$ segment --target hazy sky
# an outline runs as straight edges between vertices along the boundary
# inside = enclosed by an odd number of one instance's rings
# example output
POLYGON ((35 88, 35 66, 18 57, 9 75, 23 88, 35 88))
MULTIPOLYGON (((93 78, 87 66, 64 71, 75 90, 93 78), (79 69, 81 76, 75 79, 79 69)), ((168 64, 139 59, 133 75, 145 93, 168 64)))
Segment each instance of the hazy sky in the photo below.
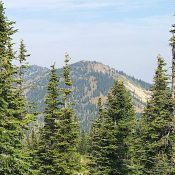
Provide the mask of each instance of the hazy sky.
POLYGON ((10 20, 16 20, 16 26, 19 30, 18 34, 14 37, 17 43, 20 39, 24 39, 31 56, 29 60, 30 64, 35 64, 48 67, 56 61, 58 67, 61 67, 63 63, 64 53, 67 51, 72 58, 72 63, 82 60, 95 60, 109 65, 118 70, 122 70, 128 74, 144 80, 150 82, 152 81, 152 77, 156 66, 156 58, 159 53, 165 58, 170 68, 171 58, 171 49, 169 46, 169 39, 171 36, 169 32, 174 21, 174 0, 4 0, 7 15, 10 20))

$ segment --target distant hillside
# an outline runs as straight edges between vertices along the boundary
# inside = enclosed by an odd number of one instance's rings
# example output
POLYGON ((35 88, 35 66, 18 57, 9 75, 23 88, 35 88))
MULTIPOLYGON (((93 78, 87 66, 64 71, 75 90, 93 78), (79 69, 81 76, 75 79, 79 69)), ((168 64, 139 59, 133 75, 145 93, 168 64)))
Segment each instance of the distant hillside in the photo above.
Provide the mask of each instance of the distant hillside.
MULTIPOLYGON (((107 94, 112 86, 114 79, 118 79, 123 81, 126 87, 131 93, 136 111, 139 113, 142 112, 148 98, 149 98, 150 94, 148 90, 151 85, 141 80, 138 80, 133 77, 129 76, 124 73, 111 68, 103 64, 96 62, 85 61, 81 61, 71 65, 72 71, 72 76, 74 84, 73 88, 74 90, 73 97, 75 104, 75 110, 81 124, 81 129, 87 130, 90 128, 91 124, 95 117, 97 112, 96 105, 100 96, 105 104, 107 94)), ((42 112, 44 109, 44 99, 47 92, 46 91, 48 81, 49 73, 49 69, 37 66, 33 65, 35 66, 31 66, 27 70, 25 74, 25 78, 26 94, 28 99, 38 105, 37 106, 38 111, 42 112)), ((62 70, 58 69, 59 76, 62 72, 62 70)))

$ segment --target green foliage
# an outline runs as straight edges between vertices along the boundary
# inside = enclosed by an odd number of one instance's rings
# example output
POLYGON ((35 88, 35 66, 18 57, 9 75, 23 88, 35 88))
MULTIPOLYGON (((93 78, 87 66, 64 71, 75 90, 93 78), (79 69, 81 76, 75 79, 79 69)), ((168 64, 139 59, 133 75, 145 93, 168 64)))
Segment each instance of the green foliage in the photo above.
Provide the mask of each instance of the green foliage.
POLYGON ((72 91, 70 88, 72 83, 70 76, 70 68, 68 64, 69 59, 67 54, 65 60, 64 73, 63 71, 65 87, 64 88, 60 88, 59 82, 55 67, 53 65, 50 73, 50 77, 48 85, 48 91, 46 99, 46 103, 44 123, 44 127, 41 131, 41 141, 39 144, 38 152, 37 154, 39 174, 56 174, 65 175, 63 174, 70 175, 76 173, 80 168, 80 157, 78 153, 78 146, 79 130, 78 123, 75 116, 73 109, 69 100, 69 97, 72 91))
POLYGON ((94 175, 98 175, 114 173, 113 168, 114 168, 116 164, 114 160, 116 148, 115 129, 115 127, 112 120, 108 116, 104 110, 99 113, 100 115, 98 119, 93 123, 92 132, 92 140, 91 157, 91 161, 89 164, 89 170, 90 174, 94 175))
POLYGON ((78 152, 79 151, 81 155, 86 155, 88 152, 88 134, 83 131, 82 131, 80 135, 80 140, 78 148, 78 152))
POLYGON ((152 88, 152 96, 146 107, 142 118, 142 122, 141 137, 143 144, 142 152, 141 161, 143 165, 143 174, 156 175, 158 174, 163 175, 170 175, 174 174, 175 170, 174 163, 174 150, 175 142, 174 137, 175 139, 174 130, 174 103, 171 96, 171 91, 168 85, 168 76, 166 70, 164 69, 165 63, 163 59, 159 55, 158 60, 158 66, 155 75, 154 80, 154 84, 152 88))
POLYGON ((58 127, 56 135, 56 138, 58 143, 56 146, 58 159, 54 160, 57 164, 59 166, 63 169, 66 175, 69 175, 74 174, 74 173, 79 171, 80 167, 80 157, 78 153, 78 124, 75 120, 75 118, 73 110, 69 108, 65 108, 61 109, 60 117, 57 123, 57 127, 58 127))
MULTIPOLYGON (((110 72, 102 74, 95 70, 92 72, 90 63, 80 62, 78 68, 73 64, 74 70, 73 79, 76 81, 74 87, 71 75, 71 69, 69 65, 70 57, 66 52, 65 57, 65 63, 63 69, 63 82, 59 81, 58 74, 62 70, 57 70, 54 64, 51 68, 48 81, 48 69, 41 69, 45 74, 39 84, 39 88, 35 92, 36 97, 40 100, 47 93, 44 106, 41 102, 40 107, 45 108, 44 115, 44 126, 36 126, 34 122, 34 115, 28 111, 30 108, 25 98, 23 78, 30 80, 30 75, 26 76, 25 71, 29 70, 26 62, 28 56, 25 44, 21 40, 18 57, 13 49, 13 44, 12 36, 18 31, 13 28, 14 22, 9 21, 5 15, 2 1, 0 1, 0 175, 27 175, 31 174, 44 175, 70 175, 82 173, 84 174, 103 175, 175 175, 175 140, 174 115, 175 103, 168 83, 169 79, 166 70, 164 69, 165 63, 162 57, 158 56, 158 65, 155 75, 151 98, 148 102, 142 117, 137 119, 134 110, 130 94, 126 89, 123 82, 118 80, 113 83, 113 75, 122 76, 126 77, 131 82, 147 89, 150 85, 142 81, 129 76, 121 72, 110 72), (87 122, 89 114, 93 119, 96 106, 92 103, 88 103, 92 98, 107 95, 108 89, 112 87, 107 97, 107 104, 103 107, 101 98, 99 98, 98 105, 98 117, 93 123, 90 135, 82 132, 80 141, 79 126, 74 108, 81 113, 82 117, 86 116, 85 122, 87 122), (78 99, 81 105, 73 106, 74 96, 78 99), (19 62, 19 66, 12 64, 16 58, 19 62), (82 92, 74 92, 73 89, 78 89, 82 92), (75 78, 82 74, 78 79, 75 78), (45 84, 48 84, 47 90, 45 84)), ((144 103, 134 95, 134 102, 139 105, 144 103)), ((172 36, 170 45, 174 47, 174 36, 172 36)), ((35 74, 30 73, 33 78, 40 72, 36 70, 35 74)), ((171 33, 175 34, 174 25, 171 33)))
POLYGON ((38 145, 37 157, 36 158, 37 160, 36 165, 36 169, 38 169, 38 174, 44 175, 47 174, 60 174, 63 172, 57 164, 56 161, 58 159, 57 154, 57 150, 56 146, 58 142, 56 138, 56 134, 57 130, 56 121, 58 121, 60 116, 60 103, 61 103, 59 99, 60 95, 60 89, 58 88, 59 82, 59 80, 56 74, 56 70, 54 65, 53 65, 50 73, 50 77, 48 85, 48 91, 46 99, 45 117, 44 120, 44 126, 41 130, 41 135, 40 140, 41 140, 38 145))
POLYGON ((108 103, 106 109, 102 109, 101 100, 99 100, 99 117, 93 125, 92 130, 92 158, 93 162, 90 166, 90 170, 91 174, 128 174, 129 172, 128 165, 129 167, 129 144, 131 140, 131 135, 134 125, 135 115, 130 96, 124 86, 123 82, 116 81, 108 95, 108 103))
POLYGON ((4 3, 0 2, 0 174, 5 175, 7 174, 20 175, 32 174, 32 171, 30 171, 30 164, 28 161, 28 155, 24 152, 22 143, 23 133, 23 128, 29 123, 29 119, 25 112, 25 99, 19 86, 19 84, 22 84, 22 80, 18 81, 18 68, 12 64, 15 59, 15 52, 13 51, 13 47, 12 36, 16 31, 13 26, 14 22, 9 21, 5 15, 3 4, 4 3))
POLYGON ((128 174, 130 170, 129 170, 128 166, 129 160, 129 145, 132 140, 131 139, 132 135, 132 131, 134 128, 135 114, 130 95, 129 93, 124 86, 123 82, 116 81, 113 86, 108 96, 108 107, 107 105, 108 114, 113 121, 115 126, 115 131, 116 147, 116 156, 114 159, 115 163, 116 161, 116 165, 114 168, 118 175, 119 174, 128 174))
POLYGON ((145 143, 142 142, 141 137, 141 123, 140 119, 133 121, 132 129, 129 136, 127 143, 128 147, 128 157, 127 164, 128 174, 131 175, 142 175, 143 173, 143 165, 141 163, 141 159, 140 161, 142 154, 143 156, 143 149, 142 149, 145 143))
POLYGON ((63 72, 64 78, 64 88, 62 89, 64 100, 63 108, 60 111, 60 117, 57 122, 57 131, 56 136, 58 144, 57 145, 57 153, 59 158, 56 161, 59 166, 63 169, 66 175, 73 174, 79 171, 80 169, 80 156, 78 153, 79 132, 79 126, 74 111, 72 107, 72 103, 70 102, 69 97, 72 91, 71 89, 72 83, 72 81, 70 75, 70 67, 68 63, 70 59, 68 54, 66 54, 65 57, 65 63, 63 72))

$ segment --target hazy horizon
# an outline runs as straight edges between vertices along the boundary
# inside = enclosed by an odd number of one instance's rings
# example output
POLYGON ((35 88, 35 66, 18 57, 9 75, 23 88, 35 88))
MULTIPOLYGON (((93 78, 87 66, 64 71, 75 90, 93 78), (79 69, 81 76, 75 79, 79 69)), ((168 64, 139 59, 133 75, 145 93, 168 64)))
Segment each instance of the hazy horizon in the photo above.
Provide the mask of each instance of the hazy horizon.
POLYGON ((86 1, 80 0, 27 0, 4 0, 4 5, 6 8, 6 14, 10 20, 16 21, 16 28, 20 29, 15 38, 15 42, 19 42, 20 39, 24 39, 27 46, 28 52, 32 55, 29 59, 29 63, 41 66, 48 67, 55 62, 57 63, 57 67, 61 67, 63 63, 64 53, 68 52, 72 58, 71 63, 77 62, 81 60, 94 61, 100 62, 142 80, 151 83, 156 66, 156 58, 158 54, 161 54, 165 59, 168 64, 167 68, 171 68, 171 48, 169 45, 169 39, 171 35, 169 31, 173 22, 174 5, 172 0, 142 0, 142 3, 138 0, 128 1, 130 0, 90 0, 86 1))

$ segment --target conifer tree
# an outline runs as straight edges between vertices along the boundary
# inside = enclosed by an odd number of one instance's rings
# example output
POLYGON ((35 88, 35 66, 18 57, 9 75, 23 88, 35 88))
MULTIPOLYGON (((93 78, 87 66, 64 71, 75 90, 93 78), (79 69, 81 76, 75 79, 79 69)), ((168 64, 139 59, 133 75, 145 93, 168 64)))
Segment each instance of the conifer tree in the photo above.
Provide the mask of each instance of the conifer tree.
POLYGON ((19 62, 19 66, 16 66, 16 81, 15 79, 16 85, 16 90, 15 97, 17 105, 16 106, 16 111, 18 111, 18 116, 21 116, 21 118, 23 121, 23 126, 26 127, 28 126, 26 125, 33 121, 34 116, 32 114, 28 114, 28 106, 26 98, 24 94, 24 77, 25 69, 28 68, 27 57, 31 56, 29 55, 31 54, 27 54, 26 46, 25 45, 23 40, 21 40, 20 43, 19 53, 17 59, 19 62))
POLYGON ((78 148, 79 127, 73 109, 69 100, 72 91, 70 88, 72 84, 70 73, 70 68, 68 64, 69 60, 68 55, 66 55, 63 76, 64 74, 64 83, 65 85, 63 89, 59 89, 59 81, 57 76, 55 67, 53 66, 50 74, 50 78, 48 86, 48 94, 46 100, 45 118, 44 120, 45 124, 43 129, 41 131, 41 139, 37 153, 37 157, 38 161, 36 163, 36 168, 40 168, 38 173, 42 175, 46 174, 71 175, 79 171, 80 165, 80 159, 77 148, 78 148))
POLYGON ((23 102, 23 98, 21 102, 17 95, 19 91, 17 84, 16 78, 17 74, 17 68, 13 65, 13 61, 15 58, 15 53, 13 49, 12 35, 18 31, 13 28, 14 22, 9 21, 5 15, 4 9, 2 1, 0 1, 0 174, 4 175, 9 174, 17 175, 21 175, 32 174, 29 170, 30 167, 26 157, 22 151, 22 139, 23 127, 26 123, 19 109, 24 109, 23 102))
POLYGON ((87 153, 87 135, 84 130, 83 130, 80 135, 80 140, 78 148, 80 154, 82 155, 86 155, 87 153))
POLYGON ((175 173, 174 158, 175 139, 174 126, 174 117, 173 113, 174 105, 172 98, 171 91, 168 85, 168 77, 167 72, 164 67, 166 65, 163 59, 158 55, 158 66, 155 73, 154 82, 152 89, 152 95, 145 109, 142 119, 142 125, 141 136, 144 147, 142 148, 144 153, 141 159, 144 167, 143 174, 150 175, 172 175, 175 173))
POLYGON ((102 131, 102 125, 104 124, 103 121, 103 116, 104 118, 102 111, 102 109, 101 98, 99 98, 98 103, 98 108, 99 112, 98 114, 98 118, 93 122, 91 130, 92 134, 91 132, 91 143, 92 141, 91 150, 91 158, 90 156, 91 161, 89 165, 89 170, 90 174, 99 174, 101 173, 100 170, 101 165, 100 164, 101 162, 97 160, 101 158, 101 148, 102 150, 101 146, 102 134, 101 135, 102 131))
POLYGON ((107 112, 105 108, 102 108, 101 99, 99 99, 98 104, 99 112, 98 117, 93 124, 92 129, 92 144, 91 151, 92 149, 91 156, 91 162, 89 165, 89 170, 90 174, 94 175, 98 175, 107 174, 105 175, 111 174, 115 174, 115 171, 114 173, 113 169, 115 166, 114 158, 115 156, 116 145, 115 132, 115 128, 114 124, 112 120, 107 114, 107 112))
POLYGON ((63 169, 66 175, 70 175, 76 173, 80 168, 80 157, 78 152, 79 132, 79 128, 77 120, 74 111, 72 107, 72 102, 71 104, 70 99, 72 91, 71 86, 72 86, 72 82, 70 72, 71 70, 69 65, 68 64, 70 59, 68 54, 66 54, 65 57, 65 64, 63 68, 64 83, 64 87, 62 90, 63 94, 64 106, 61 110, 60 113, 60 117, 58 121, 57 122, 57 132, 56 137, 58 142, 57 147, 58 153, 58 157, 59 157, 56 161, 59 166, 63 169))
POLYGON ((108 95, 108 102, 106 108, 102 110, 99 100, 99 118, 95 122, 92 127, 93 131, 92 138, 92 156, 93 164, 90 165, 90 170, 91 174, 121 175, 131 173, 129 168, 130 164, 130 155, 129 149, 132 136, 131 136, 133 131, 135 118, 135 114, 131 99, 129 93, 124 86, 123 82, 115 81, 113 86, 111 90, 108 95))
MULTIPOLYGON (((16 67, 17 71, 16 76, 16 83, 17 89, 15 97, 16 100, 18 105, 17 106, 18 116, 20 116, 23 122, 22 131, 22 140, 23 148, 21 151, 21 152, 30 166, 31 171, 29 172, 35 174, 36 174, 36 170, 34 170, 33 165, 34 160, 33 159, 34 149, 32 149, 32 145, 29 150, 28 144, 27 146, 25 142, 27 135, 31 133, 32 137, 33 135, 33 130, 29 124, 33 124, 35 117, 34 113, 31 113, 31 111, 29 111, 29 105, 26 99, 26 97, 24 93, 25 90, 24 85, 24 74, 26 70, 26 68, 28 68, 27 58, 31 55, 27 53, 26 45, 25 45, 23 40, 20 41, 19 51, 17 59, 19 62, 19 66, 16 67)), ((34 144, 36 143, 32 143, 30 144, 34 144)))
POLYGON ((127 146, 128 144, 128 160, 126 161, 128 172, 129 175, 142 175, 143 173, 143 166, 141 162, 141 157, 142 157, 144 153, 142 147, 143 149, 144 143, 142 142, 141 135, 141 120, 136 118, 134 122, 133 121, 132 129, 128 137, 127 146))
POLYGON ((46 106, 45 111, 44 126, 41 131, 41 140, 38 146, 36 167, 39 171, 38 174, 43 175, 47 174, 48 175, 58 174, 63 175, 63 171, 59 168, 61 167, 56 163, 58 158, 57 154, 58 150, 57 143, 58 145, 58 141, 56 137, 57 133, 57 123, 55 122, 59 121, 60 117, 60 103, 61 105, 60 98, 60 90, 58 86, 59 85, 59 81, 58 77, 56 73, 55 65, 53 65, 50 73, 50 77, 48 85, 48 91, 46 99, 46 106))
POLYGON ((134 128, 135 114, 131 99, 131 97, 129 93, 126 89, 123 83, 119 81, 115 81, 113 86, 111 90, 108 95, 108 102, 107 109, 109 117, 113 120, 115 127, 116 151, 113 154, 115 155, 113 159, 114 163, 115 161, 115 165, 116 166, 112 167, 112 174, 122 175, 125 174, 129 174, 129 167, 128 169, 129 163, 129 147, 131 140, 131 136, 133 128, 134 128))
POLYGON ((20 86, 21 92, 23 92, 23 84, 25 69, 28 68, 27 57, 28 57, 31 55, 27 53, 26 45, 25 45, 23 40, 20 41, 20 46, 19 51, 18 60, 20 64, 18 68, 18 72, 19 82, 18 82, 20 86))

